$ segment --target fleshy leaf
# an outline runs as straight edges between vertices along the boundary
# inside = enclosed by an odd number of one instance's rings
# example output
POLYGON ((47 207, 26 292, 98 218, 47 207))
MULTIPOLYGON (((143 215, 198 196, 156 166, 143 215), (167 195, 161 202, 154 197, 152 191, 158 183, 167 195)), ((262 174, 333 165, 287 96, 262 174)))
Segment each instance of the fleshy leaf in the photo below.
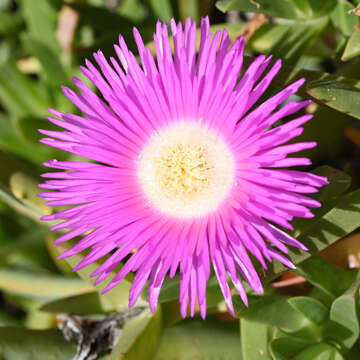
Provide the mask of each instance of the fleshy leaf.
POLYGON ((165 329, 158 352, 154 360, 171 360, 216 359, 223 359, 224 357, 230 359, 237 359, 241 358, 241 354, 239 339, 239 330, 237 322, 219 322, 213 317, 208 317, 205 322, 199 319, 195 319, 184 321, 172 327, 165 329))
POLYGON ((223 12, 237 11, 263 13, 269 16, 284 18, 293 19, 298 18, 297 9, 292 2, 288 2, 286 7, 282 0, 259 0, 255 1, 241 0, 221 0, 216 2, 216 7, 223 12))
POLYGON ((60 52, 60 48, 57 39, 55 35, 55 31, 57 20, 57 9, 54 1, 33 0, 29 2, 30 1, 24 0, 20 0, 23 14, 28 28, 28 34, 38 41, 40 41, 48 46, 57 54, 60 52))
POLYGON ((347 43, 343 54, 341 59, 342 61, 346 61, 350 60, 355 57, 360 55, 360 30, 356 29, 355 29, 353 33, 351 35, 347 43))
POLYGON ((288 303, 295 309, 305 316, 308 319, 312 322, 316 324, 322 324, 327 320, 329 316, 329 312, 327 308, 319 301, 310 297, 301 296, 297 297, 293 297, 288 299, 288 303))
MULTIPOLYGON (((125 278, 111 291, 106 293, 102 295, 100 299, 105 302, 104 305, 107 308, 112 308, 113 310, 122 311, 127 308, 129 291, 132 284, 125 278)), ((96 278, 91 278, 90 276, 97 268, 99 264, 97 263, 93 263, 80 270, 76 272, 82 279, 91 284, 93 284, 96 278)), ((77 254, 65 259, 68 264, 73 268, 85 257, 81 254, 77 254)), ((101 292, 105 288, 112 277, 111 273, 109 278, 95 287, 95 291, 101 292)), ((62 252, 66 251, 68 248, 62 244, 57 246, 58 250, 62 252)), ((115 269, 113 273, 115 275, 115 269)))
POLYGON ((106 313, 106 309, 104 309, 103 303, 100 298, 101 295, 96 292, 89 292, 89 293, 72 296, 66 298, 62 298, 45 304, 39 309, 44 312, 55 313, 65 313, 81 315, 97 314, 106 313))
POLYGON ((158 306, 156 313, 153 315, 147 310, 124 325, 120 339, 110 355, 108 360, 128 360, 149 359, 153 359, 157 351, 161 338, 163 327, 161 306, 158 306))
POLYGON ((187 17, 189 17, 198 21, 199 13, 199 2, 196 0, 178 0, 179 10, 180 16, 182 21, 185 21, 187 17))
POLYGON ((49 99, 43 87, 41 87, 40 83, 34 81, 19 71, 13 61, 0 65, 0 101, 2 102, 2 106, 15 116, 24 116, 33 115, 44 116, 47 112, 47 107, 49 107, 50 103, 49 99))
POLYGON ((321 257, 315 255, 298 265, 295 271, 298 275, 305 277, 309 282, 316 286, 329 295, 333 297, 337 297, 344 293, 356 279, 358 275, 358 270, 353 269, 347 271, 328 262, 321 257), (323 276, 325 272, 326 276, 323 276))
POLYGON ((67 84, 68 80, 63 67, 57 55, 51 47, 36 39, 29 36, 24 36, 23 40, 25 49, 32 55, 36 57, 40 61, 42 68, 40 75, 44 77, 46 82, 55 89, 58 90, 61 85, 67 84))
POLYGON ((166 21, 168 22, 173 16, 173 11, 171 5, 170 0, 150 0, 149 2, 151 7, 154 14, 159 20, 166 21))
POLYGON ((307 91, 312 97, 330 107, 336 110, 357 118, 360 119, 360 89, 350 85, 343 82, 333 81, 326 81, 318 81, 310 82, 307 86, 307 91))
POLYGON ((296 360, 323 360, 327 359, 336 360, 343 360, 341 353, 337 350, 335 346, 326 343, 312 344, 306 344, 300 339, 293 338, 287 337, 282 338, 274 340, 271 345, 272 355, 278 360, 287 360, 291 359, 296 360))
MULTIPOLYGON (((303 232, 296 238, 307 246, 311 250, 308 252, 301 252, 297 250, 289 249, 289 256, 293 263, 297 264, 308 258, 313 254, 325 248, 348 234, 357 228, 359 224, 360 198, 360 190, 357 190, 340 198, 336 206, 319 219, 315 219, 313 223, 303 232)), ((263 274, 263 278, 269 281, 276 275, 287 269, 284 266, 278 263, 274 263, 274 266, 263 274)))
POLYGON ((309 46, 310 42, 322 32, 327 24, 327 19, 321 19, 314 21, 309 24, 298 24, 295 26, 290 26, 289 28, 277 42, 273 46, 268 52, 276 57, 281 58, 284 62, 288 64, 295 65, 303 54, 307 47, 309 46))
POLYGON ((65 340, 60 332, 56 330, 30 330, 18 327, 0 327, 0 358, 10 360, 72 360, 76 352, 75 345, 65 340))
POLYGON ((336 28, 340 30, 343 35, 348 36, 353 32, 355 26, 359 24, 358 16, 351 12, 353 5, 349 2, 345 0, 338 0, 336 6, 333 10, 330 16, 333 24, 336 28))
POLYGON ((330 310, 330 322, 326 330, 325 335, 334 340, 346 350, 349 350, 356 342, 359 336, 359 324, 357 308, 357 304, 358 294, 354 294, 350 293, 337 298, 333 303, 330 310))
POLYGON ((270 360, 272 359, 268 351, 269 333, 269 326, 253 321, 247 319, 241 318, 240 321, 240 327, 241 347, 242 359, 247 360, 270 360))
POLYGON ((241 319, 246 319, 268 325, 277 327, 287 332, 295 332, 303 328, 309 324, 308 319, 292 307, 288 302, 286 297, 280 296, 270 296, 266 295, 262 296, 257 296, 249 295, 249 307, 245 308, 238 295, 233 298, 235 310, 240 316, 241 319))
POLYGON ((321 207, 313 210, 315 217, 310 219, 303 219, 299 218, 294 220, 292 223, 295 229, 293 236, 297 237, 316 221, 318 220, 325 214, 334 207, 339 200, 339 198, 349 187, 351 183, 351 177, 347 173, 333 168, 329 166, 321 166, 312 172, 317 175, 326 177, 330 183, 323 187, 315 194, 314 193, 312 197, 321 203, 321 207))
POLYGON ((1 269, 0 272, 0 289, 14 294, 25 295, 31 297, 43 299, 54 299, 69 295, 83 293, 91 291, 91 286, 86 283, 82 280, 77 278, 71 278, 59 275, 32 274, 28 271, 20 271, 1 269))

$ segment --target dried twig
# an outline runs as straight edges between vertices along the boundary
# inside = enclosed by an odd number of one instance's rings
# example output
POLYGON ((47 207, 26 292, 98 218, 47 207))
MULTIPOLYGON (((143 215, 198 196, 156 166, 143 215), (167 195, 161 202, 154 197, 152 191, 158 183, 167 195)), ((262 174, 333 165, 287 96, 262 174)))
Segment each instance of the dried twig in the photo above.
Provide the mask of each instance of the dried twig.
POLYGON ((237 34, 236 38, 238 38, 242 36, 244 36, 245 43, 246 42, 250 41, 249 40, 260 27, 264 24, 269 22, 269 18, 265 15, 261 13, 257 14, 254 14, 253 18, 248 22, 247 22, 245 26, 239 34, 237 34))

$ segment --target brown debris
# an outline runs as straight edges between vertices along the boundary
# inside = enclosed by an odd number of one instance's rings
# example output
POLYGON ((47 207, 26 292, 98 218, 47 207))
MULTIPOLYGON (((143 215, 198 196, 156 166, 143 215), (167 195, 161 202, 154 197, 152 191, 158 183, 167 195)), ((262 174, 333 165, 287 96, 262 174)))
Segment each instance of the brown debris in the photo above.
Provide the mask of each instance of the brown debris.
POLYGON ((63 5, 61 9, 59 14, 58 23, 56 31, 56 36, 59 42, 60 46, 63 51, 67 53, 71 53, 72 48, 71 48, 76 29, 79 21, 79 17, 78 13, 69 6, 63 5))
POLYGON ((251 21, 247 22, 245 26, 242 30, 236 37, 237 38, 244 36, 245 43, 246 42, 250 41, 249 40, 260 27, 264 24, 269 22, 269 18, 265 15, 261 13, 257 14, 254 14, 253 19, 252 17, 251 21))
POLYGON ((304 283, 307 281, 304 277, 299 276, 292 273, 293 276, 289 278, 280 280, 272 283, 271 285, 276 288, 291 286, 304 283))
POLYGON ((348 14, 352 14, 353 13, 358 16, 360 17, 360 4, 358 4, 355 8, 348 11, 348 14))
POLYGON ((360 233, 358 232, 343 239, 333 244, 324 250, 319 253, 319 255, 334 264, 341 267, 346 269, 353 268, 360 268, 360 233))

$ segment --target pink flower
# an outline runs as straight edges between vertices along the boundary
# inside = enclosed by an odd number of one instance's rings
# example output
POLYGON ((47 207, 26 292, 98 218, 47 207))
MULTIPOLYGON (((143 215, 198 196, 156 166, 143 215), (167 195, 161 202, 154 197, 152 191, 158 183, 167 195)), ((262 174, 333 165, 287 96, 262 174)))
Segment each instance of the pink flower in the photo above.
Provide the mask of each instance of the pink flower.
POLYGON ((320 203, 303 195, 314 192, 328 182, 326 178, 303 172, 281 168, 311 164, 307 158, 287 157, 292 153, 317 146, 315 141, 283 145, 302 133, 302 126, 312 115, 302 115, 273 128, 279 120, 292 116, 311 101, 291 101, 280 107, 305 81, 300 79, 261 104, 255 105, 281 67, 280 59, 267 71, 272 57, 258 56, 239 79, 243 61, 244 41, 239 38, 229 48, 229 36, 226 30, 216 32, 212 37, 209 31, 209 19, 201 20, 201 39, 198 57, 196 53, 196 23, 188 19, 183 30, 182 24, 171 21, 171 30, 174 41, 174 55, 171 50, 167 25, 157 22, 155 35, 156 59, 144 45, 138 30, 133 30, 141 61, 141 67, 121 36, 115 48, 118 59, 110 57, 110 64, 100 50, 93 55, 100 70, 87 60, 82 72, 97 88, 103 97, 98 96, 79 79, 73 79, 80 92, 76 92, 64 87, 64 95, 83 112, 82 116, 50 110, 54 117, 47 118, 66 131, 40 131, 51 138, 41 139, 43 143, 89 159, 95 162, 51 160, 44 165, 64 171, 42 174, 50 179, 39 187, 56 191, 40 193, 49 206, 72 206, 55 214, 44 216, 42 220, 64 220, 51 230, 70 229, 54 242, 59 244, 86 233, 84 237, 58 258, 66 258, 86 249, 91 249, 74 270, 78 270, 109 254, 107 260, 92 274, 98 283, 106 279, 120 262, 128 259, 104 291, 112 289, 131 271, 136 273, 129 295, 129 307, 134 305, 144 286, 149 280, 149 304, 151 311, 155 312, 161 287, 166 274, 172 277, 179 271, 181 315, 186 317, 188 305, 192 317, 198 302, 202 318, 206 316, 206 285, 212 265, 228 307, 233 312, 232 298, 227 279, 229 277, 246 305, 247 301, 243 280, 257 293, 262 293, 263 287, 248 254, 253 255, 266 270, 266 261, 276 260, 291 268, 295 266, 283 255, 288 253, 287 245, 306 250, 305 246, 279 228, 293 229, 289 222, 295 217, 309 218, 313 216, 308 208, 320 207, 320 203))

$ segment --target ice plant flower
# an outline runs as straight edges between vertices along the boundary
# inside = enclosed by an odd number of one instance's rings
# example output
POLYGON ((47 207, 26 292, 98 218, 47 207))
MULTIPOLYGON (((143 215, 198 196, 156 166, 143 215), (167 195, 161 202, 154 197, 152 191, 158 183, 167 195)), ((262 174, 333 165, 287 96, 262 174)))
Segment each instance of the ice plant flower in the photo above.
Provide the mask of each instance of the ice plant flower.
POLYGON ((201 20, 201 37, 198 56, 196 50, 196 23, 188 19, 184 26, 172 20, 170 26, 174 47, 172 55, 167 25, 158 22, 154 36, 156 59, 144 44, 138 31, 134 28, 134 36, 141 62, 141 66, 121 36, 115 48, 117 59, 111 57, 109 63, 100 50, 93 55, 98 68, 87 60, 82 72, 98 90, 102 96, 96 95, 87 85, 77 78, 72 79, 80 92, 64 87, 65 96, 82 111, 83 116, 51 110, 50 121, 66 131, 39 131, 50 137, 40 140, 45 144, 93 160, 93 162, 49 160, 45 166, 64 171, 47 173, 42 176, 51 179, 40 185, 41 189, 57 190, 40 193, 49 206, 71 206, 65 210, 46 216, 42 220, 64 220, 51 230, 69 229, 54 242, 59 244, 81 235, 85 236, 58 258, 66 258, 88 248, 88 253, 74 269, 78 270, 108 255, 93 273, 97 284, 108 278, 119 263, 124 262, 121 269, 110 281, 104 291, 114 288, 130 271, 135 273, 129 296, 129 307, 133 306, 148 281, 149 285, 149 304, 151 311, 155 311, 164 277, 180 274, 180 312, 185 318, 189 306, 192 317, 198 304, 202 318, 206 316, 206 286, 212 266, 229 309, 233 312, 232 297, 228 281, 229 277, 246 305, 247 299, 243 284, 244 280, 257 293, 263 293, 262 284, 250 258, 249 253, 266 269, 267 263, 276 260, 291 268, 295 268, 287 257, 288 245, 305 250, 305 246, 280 228, 293 229, 289 222, 295 217, 313 217, 309 208, 319 207, 320 203, 302 194, 315 193, 318 188, 327 183, 327 179, 313 174, 284 168, 311 164, 307 158, 288 156, 289 154, 314 147, 314 141, 283 145, 301 134, 303 125, 312 115, 293 115, 310 103, 291 100, 282 105, 304 82, 304 78, 294 82, 263 103, 255 105, 281 67, 280 59, 267 71, 272 57, 258 56, 240 77, 243 62, 244 40, 239 38, 230 45, 228 31, 218 31, 212 36, 209 29, 209 19, 201 20), (274 127, 283 118, 281 125, 274 127))

